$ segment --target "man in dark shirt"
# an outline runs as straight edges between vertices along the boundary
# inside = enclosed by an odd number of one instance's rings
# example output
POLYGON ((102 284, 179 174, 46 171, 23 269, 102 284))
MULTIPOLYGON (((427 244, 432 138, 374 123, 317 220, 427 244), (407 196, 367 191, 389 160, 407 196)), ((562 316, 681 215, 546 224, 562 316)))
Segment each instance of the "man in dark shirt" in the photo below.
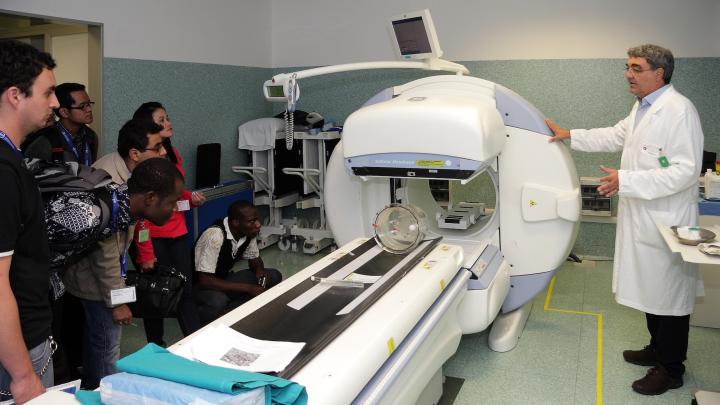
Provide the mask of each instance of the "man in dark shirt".
MULTIPOLYGON (((58 118, 57 123, 53 120, 45 127, 29 135, 22 144, 21 149, 26 157, 52 161, 77 162, 89 166, 97 160, 98 141, 96 133, 87 125, 93 122, 93 105, 83 85, 78 83, 62 83, 54 89, 60 106, 53 111, 58 118)), ((81 358, 84 318, 82 306, 79 300, 70 294, 65 294, 53 301, 53 336, 60 345, 54 357, 55 382, 59 384, 77 379, 79 375, 77 370, 81 365, 81 358)))
POLYGON ((56 65, 50 55, 19 41, 0 41, 0 189, 3 195, 0 201, 0 389, 0 400, 7 399, 9 392, 19 405, 43 393, 44 387, 52 385, 52 373, 51 311, 48 297, 50 272, 49 259, 50 253, 46 233, 41 196, 34 178, 24 165, 22 154, 17 147, 28 134, 44 126, 52 112, 59 104, 54 93, 55 79, 52 70, 56 65))
POLYGON ((74 161, 89 166, 96 161, 98 148, 97 135, 88 125, 93 122, 93 103, 89 98, 84 85, 76 83, 64 83, 56 86, 55 93, 60 106, 53 111, 57 117, 58 121, 30 135, 23 144, 21 148, 27 157, 59 161, 74 161))

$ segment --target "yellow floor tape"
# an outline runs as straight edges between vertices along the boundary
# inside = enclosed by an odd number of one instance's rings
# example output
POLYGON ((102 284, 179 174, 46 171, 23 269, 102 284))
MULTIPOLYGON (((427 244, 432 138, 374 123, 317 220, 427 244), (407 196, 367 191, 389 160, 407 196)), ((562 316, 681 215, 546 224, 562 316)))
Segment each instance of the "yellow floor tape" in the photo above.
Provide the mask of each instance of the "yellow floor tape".
POLYGON ((595 316, 597 319, 597 343, 596 388, 596 401, 597 405, 602 405, 603 402, 602 397, 602 323, 603 317, 601 313, 576 311, 562 309, 550 308, 550 303, 556 278, 554 276, 550 282, 546 296, 544 307, 544 311, 581 315, 586 315, 595 316))

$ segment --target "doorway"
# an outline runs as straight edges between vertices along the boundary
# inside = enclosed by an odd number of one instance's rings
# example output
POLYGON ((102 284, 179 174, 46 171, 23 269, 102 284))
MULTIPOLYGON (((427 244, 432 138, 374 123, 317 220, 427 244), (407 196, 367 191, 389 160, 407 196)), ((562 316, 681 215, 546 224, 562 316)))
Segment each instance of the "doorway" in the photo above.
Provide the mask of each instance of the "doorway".
POLYGON ((93 111, 94 121, 89 126, 99 135, 99 145, 102 145, 102 113, 103 109, 102 96, 102 24, 87 22, 73 21, 51 17, 19 14, 0 10, 0 39, 14 39, 28 43, 40 50, 51 54, 57 63, 54 73, 58 84, 68 82, 74 82, 84 84, 91 100, 96 102, 93 111))

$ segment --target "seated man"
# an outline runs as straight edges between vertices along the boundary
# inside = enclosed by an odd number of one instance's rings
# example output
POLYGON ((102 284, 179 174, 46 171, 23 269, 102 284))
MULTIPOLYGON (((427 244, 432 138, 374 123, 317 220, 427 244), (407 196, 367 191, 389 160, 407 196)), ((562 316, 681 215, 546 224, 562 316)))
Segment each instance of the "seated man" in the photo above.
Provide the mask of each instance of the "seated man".
POLYGON ((212 321, 282 281, 282 274, 276 269, 266 269, 260 256, 256 238, 261 227, 257 209, 248 201, 236 201, 228 208, 228 216, 218 221, 202 233, 195 246, 195 267, 197 278, 197 287, 195 293, 195 298, 201 320, 206 324, 212 321), (235 263, 243 259, 248 260, 249 270, 230 272, 235 263))

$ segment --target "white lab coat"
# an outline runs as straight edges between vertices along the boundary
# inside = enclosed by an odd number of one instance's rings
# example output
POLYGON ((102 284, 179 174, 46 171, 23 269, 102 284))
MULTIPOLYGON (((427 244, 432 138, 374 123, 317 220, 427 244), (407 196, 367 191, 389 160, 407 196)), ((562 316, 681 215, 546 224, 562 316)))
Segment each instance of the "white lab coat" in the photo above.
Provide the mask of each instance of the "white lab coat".
POLYGON ((670 86, 651 106, 635 128, 635 115, 639 104, 636 102, 629 116, 610 128, 571 131, 571 148, 591 152, 622 152, 619 174, 619 199, 612 288, 618 303, 652 314, 680 316, 692 313, 697 293, 702 294, 702 281, 698 279, 697 266, 683 262, 681 255, 671 253, 655 225, 655 221, 668 225, 698 225, 698 177, 700 173, 704 139, 698 114, 692 103, 670 86), (659 158, 665 156, 670 166, 662 168, 659 158))

